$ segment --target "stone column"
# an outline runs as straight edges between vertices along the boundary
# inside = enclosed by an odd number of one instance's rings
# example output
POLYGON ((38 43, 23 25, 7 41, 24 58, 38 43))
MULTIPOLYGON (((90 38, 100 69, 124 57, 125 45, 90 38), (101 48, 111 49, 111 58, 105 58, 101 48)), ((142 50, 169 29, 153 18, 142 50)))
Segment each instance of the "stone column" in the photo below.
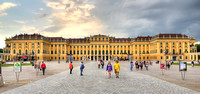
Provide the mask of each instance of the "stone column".
POLYGON ((196 61, 198 61, 198 54, 196 54, 196 61))

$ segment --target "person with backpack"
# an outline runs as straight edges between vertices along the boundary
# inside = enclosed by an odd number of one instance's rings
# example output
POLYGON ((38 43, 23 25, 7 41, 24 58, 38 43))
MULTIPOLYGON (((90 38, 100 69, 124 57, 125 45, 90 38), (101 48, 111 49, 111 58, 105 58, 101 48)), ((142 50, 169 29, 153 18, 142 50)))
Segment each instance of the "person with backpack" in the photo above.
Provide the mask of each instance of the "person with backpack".
POLYGON ((149 62, 147 61, 145 64, 146 70, 148 71, 149 62))
POLYGON ((83 60, 80 64, 80 76, 83 76, 82 72, 83 74, 83 70, 85 67, 83 63, 83 60))
POLYGON ((116 78, 120 78, 119 77, 120 65, 117 60, 114 65, 115 72, 116 76, 116 78))
POLYGON ((140 65, 142 71, 143 68, 143 62, 141 60, 140 65))
POLYGON ((70 74, 72 74, 73 67, 72 60, 69 64, 70 74))
POLYGON ((191 65, 192 63, 192 67, 194 67, 194 61, 192 59, 191 65))
POLYGON ((101 60, 102 70, 104 67, 104 62, 105 61, 101 60))
POLYGON ((109 78, 111 78, 112 64, 111 66, 110 60, 107 65, 106 71, 108 72, 109 78))
POLYGON ((130 63, 130 71, 133 71, 133 67, 134 65, 132 60, 130 63))
POLYGON ((44 61, 42 61, 41 68, 43 72, 43 75, 45 75, 46 63, 45 65, 44 61))

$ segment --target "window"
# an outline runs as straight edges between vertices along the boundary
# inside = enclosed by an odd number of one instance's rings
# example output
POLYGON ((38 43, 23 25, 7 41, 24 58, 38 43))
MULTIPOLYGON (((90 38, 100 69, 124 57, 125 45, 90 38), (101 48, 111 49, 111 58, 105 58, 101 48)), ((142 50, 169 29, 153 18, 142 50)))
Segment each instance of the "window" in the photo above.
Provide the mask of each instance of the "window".
POLYGON ((15 41, 14 44, 15 46, 15 41))
POLYGON ((74 49, 73 54, 76 54, 76 51, 74 49))
POLYGON ((115 50, 114 49, 113 54, 115 54, 115 50))
POLYGON ((166 42, 166 47, 168 47, 168 42, 166 42))
POLYGON ((104 49, 102 53, 104 54, 104 49))
POLYGON ((99 54, 101 54, 101 51, 99 49, 99 54))
POLYGON ((168 54, 169 50, 167 48, 166 50, 166 54, 168 54))
POLYGON ((163 51, 164 50, 160 49, 160 53, 163 53, 163 51))
POLYGON ((55 46, 56 47, 57 47, 56 43, 55 46))
POLYGON ((137 57, 134 58, 137 59, 137 57))
POLYGON ((40 59, 38 55, 38 61, 40 59))
POLYGON ((34 45, 34 42, 32 42, 32 45, 34 45))
POLYGON ((64 57, 61 58, 64 60, 64 57))
POLYGON ((104 42, 104 37, 103 40, 104 42))
POLYGON ((146 58, 149 59, 149 57, 146 58))
POLYGON ((119 48, 119 45, 116 47, 119 48))
POLYGON ((182 59, 182 56, 180 56, 180 59, 182 59))
POLYGON ((53 47, 53 44, 51 44, 51 47, 53 47))
POLYGON ((112 51, 110 49, 110 54, 112 54, 112 51))
POLYGON ((163 59, 162 55, 161 58, 162 59, 163 59))
POLYGON ((108 38, 105 39, 108 41, 108 38))
POLYGON ((184 58, 187 59, 187 56, 184 58))
POLYGON ((117 50, 117 54, 119 54, 119 50, 117 50))
POLYGON ((64 50, 63 53, 64 55, 64 50))
POLYGON ((147 46, 148 48, 148 43, 147 46))
POLYGON ((160 42, 160 47, 162 47, 162 42, 160 42))
POLYGON ((88 49, 88 54, 90 54, 90 51, 88 49))
POLYGON ((188 53, 187 49, 185 49, 185 53, 188 53))
POLYGON ((38 42, 38 45, 40 45, 40 42, 38 42))
POLYGON ((70 54, 72 54, 72 51, 70 51, 70 54))
POLYGON ((185 47, 187 47, 187 42, 185 42, 185 47))
POLYGON ((81 47, 82 49, 82 46, 81 47))
POLYGON ((38 54, 40 54, 40 50, 38 48, 38 54))
POLYGON ((81 53, 82 55, 82 51, 81 49, 81 53))
POLYGON ((77 54, 79 54, 79 50, 77 50, 77 54))
POLYGON ((104 49, 104 44, 103 47, 104 49))
POLYGON ((101 40, 99 37, 99 42, 101 40))
POLYGON ((142 58, 145 59, 145 57, 142 58))
POLYGON ((86 54, 86 50, 84 50, 84 54, 86 54))
POLYGON ((140 47, 141 47, 140 43, 139 46, 140 47))
POLYGON ((181 47, 181 42, 179 42, 179 47, 181 47))
POLYGON ((15 50, 13 50, 14 55, 15 54, 15 50))
POLYGON ((26 51, 26 55, 28 53, 27 49, 26 51))
POLYGON ((97 45, 95 45, 95 48, 97 48, 97 45))
POLYGON ((55 51, 55 54, 57 54, 57 51, 55 51))
POLYGON ((51 54, 53 54, 53 51, 51 51, 51 54))
POLYGON ((53 59, 53 57, 50 58, 53 59))
POLYGON ((137 54, 137 51, 135 51, 135 54, 137 54))
POLYGON ((180 55, 182 52, 180 48, 179 51, 180 55))
POLYGON ((76 47, 79 48, 79 46, 76 47))
POLYGON ((21 54, 21 50, 19 50, 19 54, 21 54))
POLYGON ((27 42, 24 44, 28 45, 27 42))
POLYGON ((144 43, 143 46, 144 47, 145 47, 144 43))
POLYGON ((108 54, 108 50, 106 50, 106 54, 108 54))
POLYGON ((173 49, 173 54, 175 54, 175 49, 173 49))
POLYGON ((97 41, 97 38, 95 38, 95 41, 97 41))
POLYGON ((175 42, 173 42, 173 47, 175 47, 175 42))
POLYGON ((95 54, 97 54, 97 50, 95 50, 95 54))
POLYGON ((55 59, 57 59, 56 56, 55 59))
POLYGON ((143 51, 143 54, 145 54, 145 51, 143 51))
POLYGON ((137 47, 137 44, 134 46, 137 47))

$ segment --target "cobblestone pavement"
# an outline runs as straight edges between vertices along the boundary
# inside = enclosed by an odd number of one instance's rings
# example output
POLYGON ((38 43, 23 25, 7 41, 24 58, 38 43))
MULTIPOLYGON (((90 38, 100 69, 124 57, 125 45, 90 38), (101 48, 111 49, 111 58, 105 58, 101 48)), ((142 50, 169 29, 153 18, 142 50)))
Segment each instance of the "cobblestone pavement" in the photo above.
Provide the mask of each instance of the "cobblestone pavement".
POLYGON ((72 76, 71 74, 70 76, 69 71, 66 71, 46 78, 26 85, 8 91, 3 93, 4 94, 28 94, 32 93, 37 94, 64 94, 68 93, 79 94, 79 93, 84 94, 104 94, 108 93, 117 94, 142 94, 146 93, 151 94, 200 94, 200 93, 174 84, 146 75, 134 72, 130 72, 129 69, 125 68, 126 67, 121 67, 120 74, 120 78, 115 78, 113 72, 111 78, 108 78, 108 77, 105 72, 105 69, 97 69, 97 63, 95 62, 92 62, 85 64, 85 68, 83 74, 85 76, 80 76, 79 73, 79 67, 74 68, 72 76))

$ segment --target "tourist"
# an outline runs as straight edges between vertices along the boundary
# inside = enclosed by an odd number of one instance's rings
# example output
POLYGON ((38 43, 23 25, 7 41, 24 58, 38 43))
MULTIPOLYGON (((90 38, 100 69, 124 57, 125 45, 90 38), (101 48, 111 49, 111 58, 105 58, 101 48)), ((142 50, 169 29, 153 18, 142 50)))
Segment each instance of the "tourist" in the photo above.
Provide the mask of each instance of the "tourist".
POLYGON ((194 61, 191 62, 192 66, 193 68, 194 66, 194 61))
POLYGON ((143 62, 140 62, 141 71, 143 68, 143 62))
POLYGON ((149 66, 148 60, 145 64, 146 69, 148 72, 148 64, 149 66))
POLYGON ((104 62, 105 61, 101 60, 102 70, 104 67, 104 62))
POLYGON ((45 65, 44 61, 42 61, 41 68, 43 72, 43 75, 45 75, 46 63, 45 65))
POLYGON ((72 74, 73 67, 72 60, 69 64, 70 74, 72 74))
POLYGON ((130 71, 133 71, 133 67, 134 65, 132 60, 130 63, 130 71))
POLYGON ((109 78, 111 78, 112 64, 111 66, 110 60, 107 65, 106 71, 108 72, 109 78))
POLYGON ((170 68, 170 63, 171 62, 167 61, 167 65, 168 71, 170 68))
POLYGON ((98 68, 100 68, 101 60, 99 60, 98 64, 98 68))
POLYGON ((119 77, 120 65, 117 60, 114 65, 115 72, 116 76, 116 78, 120 78, 119 77))
POLYGON ((82 71, 83 73, 83 70, 85 67, 83 63, 83 60, 80 64, 80 76, 83 76, 82 71))
POLYGON ((135 63, 136 69, 137 71, 139 69, 139 65, 137 60, 135 63))

